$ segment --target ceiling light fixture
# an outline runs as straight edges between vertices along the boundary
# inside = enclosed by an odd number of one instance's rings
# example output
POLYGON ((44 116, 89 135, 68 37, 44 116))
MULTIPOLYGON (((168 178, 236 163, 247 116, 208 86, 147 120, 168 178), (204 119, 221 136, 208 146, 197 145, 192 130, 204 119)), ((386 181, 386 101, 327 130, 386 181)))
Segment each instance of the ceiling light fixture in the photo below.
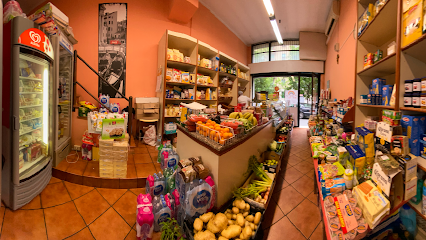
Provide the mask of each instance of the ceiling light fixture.
POLYGON ((274 32, 279 44, 283 44, 283 40, 278 27, 276 19, 274 18, 275 19, 271 19, 270 21, 273 28, 274 32))
POLYGON ((274 15, 274 11, 270 0, 263 0, 263 2, 268 13, 269 17, 275 16, 274 15))

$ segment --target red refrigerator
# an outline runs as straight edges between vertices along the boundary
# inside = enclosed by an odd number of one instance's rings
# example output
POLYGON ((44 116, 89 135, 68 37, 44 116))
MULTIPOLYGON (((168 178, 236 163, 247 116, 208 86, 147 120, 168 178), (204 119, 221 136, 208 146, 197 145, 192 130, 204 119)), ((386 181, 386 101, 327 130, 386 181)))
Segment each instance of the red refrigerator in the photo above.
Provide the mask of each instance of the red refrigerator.
POLYGON ((47 35, 42 32, 34 22, 21 17, 16 17, 4 26, 3 57, 3 76, 2 103, 3 109, 2 122, 3 132, 2 137, 3 157, 2 180, 2 199, 7 206, 15 210, 25 205, 43 190, 50 180, 52 172, 52 157, 53 149, 52 145, 53 121, 53 88, 51 71, 54 57, 52 46, 47 35))

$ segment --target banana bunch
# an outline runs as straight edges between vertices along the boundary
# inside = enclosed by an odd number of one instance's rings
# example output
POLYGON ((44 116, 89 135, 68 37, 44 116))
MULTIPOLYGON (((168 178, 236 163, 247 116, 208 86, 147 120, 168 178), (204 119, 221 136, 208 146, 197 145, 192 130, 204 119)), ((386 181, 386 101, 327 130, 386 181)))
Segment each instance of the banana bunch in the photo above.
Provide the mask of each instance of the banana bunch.
POLYGON ((234 112, 229 115, 229 118, 236 119, 247 119, 248 122, 251 122, 255 127, 257 124, 257 120, 252 113, 247 112, 243 114, 244 113, 238 112, 234 112))

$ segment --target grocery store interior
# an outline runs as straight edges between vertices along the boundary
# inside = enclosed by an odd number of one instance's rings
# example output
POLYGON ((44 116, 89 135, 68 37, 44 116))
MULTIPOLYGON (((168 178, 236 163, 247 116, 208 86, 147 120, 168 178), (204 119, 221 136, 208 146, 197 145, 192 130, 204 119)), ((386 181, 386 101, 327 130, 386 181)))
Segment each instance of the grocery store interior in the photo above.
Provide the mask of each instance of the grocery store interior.
POLYGON ((426 54, 426 0, 231 0, 130 0, 124 1, 2 0, 2 13, 0 60, 1 122, 0 221, 0 240, 42 239, 115 240, 337 240, 426 240, 426 54))

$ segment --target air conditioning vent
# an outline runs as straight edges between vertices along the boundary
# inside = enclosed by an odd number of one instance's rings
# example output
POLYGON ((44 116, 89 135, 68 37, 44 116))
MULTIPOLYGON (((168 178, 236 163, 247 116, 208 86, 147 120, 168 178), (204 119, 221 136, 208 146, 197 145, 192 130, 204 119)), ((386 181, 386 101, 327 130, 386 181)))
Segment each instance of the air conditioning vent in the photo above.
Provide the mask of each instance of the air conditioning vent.
POLYGON ((329 37, 332 33, 339 17, 340 11, 340 1, 338 0, 333 0, 326 22, 325 34, 328 38, 327 39, 327 43, 329 38, 329 37))

